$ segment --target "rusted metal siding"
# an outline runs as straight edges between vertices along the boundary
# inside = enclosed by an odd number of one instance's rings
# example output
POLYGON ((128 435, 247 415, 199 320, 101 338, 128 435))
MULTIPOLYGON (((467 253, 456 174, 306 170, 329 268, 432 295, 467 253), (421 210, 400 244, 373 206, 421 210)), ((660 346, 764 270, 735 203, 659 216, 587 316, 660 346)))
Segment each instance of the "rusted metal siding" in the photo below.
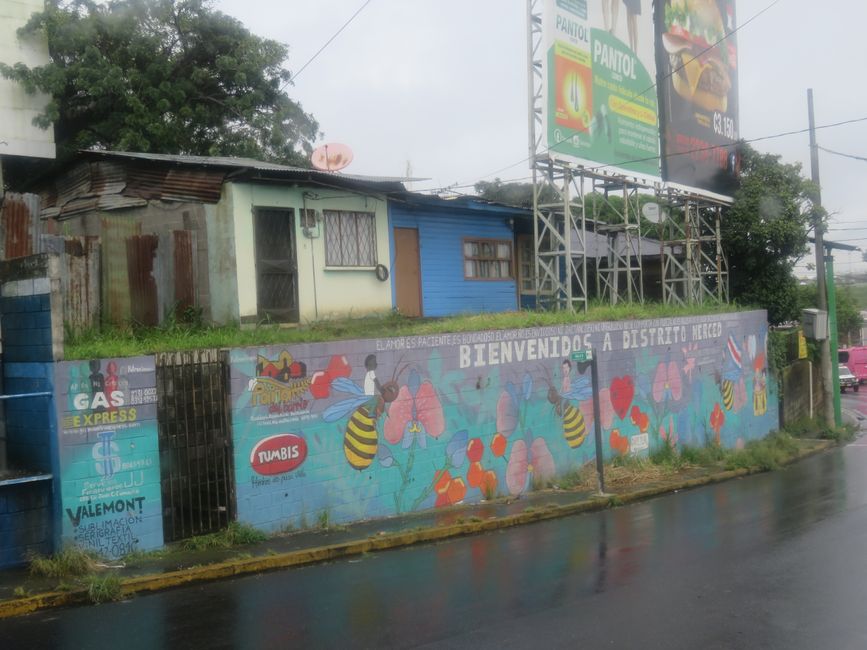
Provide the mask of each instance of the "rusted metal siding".
POLYGON ((159 321, 158 296, 156 280, 154 276, 155 260, 159 238, 155 235, 136 235, 127 239, 126 244, 129 284, 129 293, 132 321, 146 325, 157 325, 159 321))
POLYGON ((92 327, 99 323, 100 313, 100 245, 97 237, 69 237, 63 239, 62 278, 64 321, 72 329, 78 331, 92 327))
POLYGON ((127 184, 123 194, 152 200, 157 199, 177 201, 200 201, 208 203, 218 203, 225 174, 217 170, 197 170, 142 166, 130 166, 127 170, 127 184))
POLYGON ((121 216, 104 216, 102 220, 102 301, 103 319, 116 324, 127 322, 131 319, 130 280, 127 259, 127 249, 126 242, 128 238, 141 233, 141 224, 121 216))
POLYGON ((4 260, 28 256, 40 252, 39 242, 41 222, 39 216, 40 199, 38 195, 32 194, 6 193, 4 198, 0 215, 0 236, 3 242, 2 251, 4 260))
POLYGON ((174 294, 175 308, 179 312, 196 305, 195 260, 195 232, 183 230, 177 230, 172 232, 173 238, 173 260, 174 294))

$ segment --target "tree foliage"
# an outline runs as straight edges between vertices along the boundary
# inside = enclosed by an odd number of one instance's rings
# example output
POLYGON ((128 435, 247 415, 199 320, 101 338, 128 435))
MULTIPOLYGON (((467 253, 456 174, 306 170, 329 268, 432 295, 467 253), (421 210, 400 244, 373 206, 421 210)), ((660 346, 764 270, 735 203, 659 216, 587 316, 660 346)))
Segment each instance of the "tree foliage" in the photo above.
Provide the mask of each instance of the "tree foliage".
POLYGON ((722 243, 729 262, 731 298, 746 304, 753 304, 767 309, 770 322, 776 323, 797 319, 799 312, 799 301, 797 283, 793 270, 795 263, 807 250, 808 225, 812 210, 813 185, 802 177, 800 165, 781 163, 779 156, 760 153, 745 144, 742 150, 741 183, 731 207, 724 211, 722 222, 722 243))
POLYGON ((304 165, 318 133, 318 123, 282 90, 291 77, 282 67, 289 50, 279 43, 253 35, 238 21, 211 8, 209 0, 111 0, 105 4, 93 0, 47 0, 45 11, 34 15, 22 32, 45 31, 51 62, 39 67, 0 65, 0 74, 20 82, 29 91, 44 91, 53 98, 36 123, 47 129, 54 123, 59 159, 64 159, 77 150, 90 148, 199 155, 234 155, 304 165))

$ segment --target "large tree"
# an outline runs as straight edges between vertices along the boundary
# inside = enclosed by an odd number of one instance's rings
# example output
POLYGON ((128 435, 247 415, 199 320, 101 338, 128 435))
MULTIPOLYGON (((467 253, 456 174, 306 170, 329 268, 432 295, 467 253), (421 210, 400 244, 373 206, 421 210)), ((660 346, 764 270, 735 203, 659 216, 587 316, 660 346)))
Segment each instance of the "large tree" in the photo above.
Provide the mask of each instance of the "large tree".
POLYGON ((200 155, 235 155, 303 165, 318 134, 318 122, 284 91, 291 78, 283 66, 288 54, 286 46, 251 34, 240 22, 211 8, 208 0, 115 0, 105 3, 88 0, 47 0, 45 10, 33 16, 22 32, 44 31, 48 41, 50 64, 38 67, 0 65, 0 73, 23 84, 29 90, 46 92, 53 98, 37 122, 47 129, 54 123, 60 161, 79 149, 91 148, 200 155))
POLYGON ((799 318, 799 297, 793 266, 807 252, 808 228, 813 209, 811 201, 814 186, 802 177, 800 164, 783 164, 778 156, 760 153, 748 145, 742 145, 741 181, 732 205, 724 211, 722 222, 723 247, 729 262, 731 297, 745 304, 753 304, 767 309, 770 322, 777 323, 799 318))

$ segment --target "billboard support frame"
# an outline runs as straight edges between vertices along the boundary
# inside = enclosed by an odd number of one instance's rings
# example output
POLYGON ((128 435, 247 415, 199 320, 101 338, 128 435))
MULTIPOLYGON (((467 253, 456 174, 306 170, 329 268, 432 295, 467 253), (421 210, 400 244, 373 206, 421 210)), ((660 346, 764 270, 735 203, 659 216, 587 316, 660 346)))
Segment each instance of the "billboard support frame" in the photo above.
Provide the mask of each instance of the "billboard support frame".
POLYGON ((661 250, 663 302, 670 305, 703 304, 707 302, 729 303, 729 282, 728 263, 722 247, 721 234, 722 204, 697 194, 680 192, 669 188, 664 198, 671 209, 682 215, 682 222, 671 215, 664 221, 661 230, 661 250))

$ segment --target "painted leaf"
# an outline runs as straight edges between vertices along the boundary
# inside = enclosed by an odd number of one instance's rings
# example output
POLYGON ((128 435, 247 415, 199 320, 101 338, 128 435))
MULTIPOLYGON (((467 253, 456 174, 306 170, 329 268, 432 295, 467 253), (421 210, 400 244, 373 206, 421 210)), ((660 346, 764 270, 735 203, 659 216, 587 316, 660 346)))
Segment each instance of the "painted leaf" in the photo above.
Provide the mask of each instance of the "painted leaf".
POLYGON ((523 399, 526 401, 530 399, 532 393, 533 383, 531 375, 529 373, 525 373, 523 377, 523 399))
POLYGON ((379 445, 377 453, 380 465, 387 468, 392 466, 394 462, 394 458, 392 452, 387 446, 383 445, 379 445))
POLYGON ((411 394, 416 395, 418 391, 421 384, 421 379, 420 375, 416 369, 412 369, 409 374, 407 385, 411 394))
POLYGON ((447 445, 446 449, 446 453, 452 465, 457 468, 462 466, 466 457, 466 452, 468 440, 468 431, 464 429, 454 434, 447 445))

